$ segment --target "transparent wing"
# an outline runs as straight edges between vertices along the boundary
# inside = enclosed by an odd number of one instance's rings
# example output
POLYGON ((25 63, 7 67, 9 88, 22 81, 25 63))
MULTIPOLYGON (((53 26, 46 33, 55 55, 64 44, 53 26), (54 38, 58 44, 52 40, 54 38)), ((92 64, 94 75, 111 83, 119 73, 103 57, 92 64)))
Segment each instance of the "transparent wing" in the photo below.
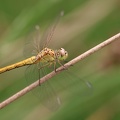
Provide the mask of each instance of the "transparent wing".
POLYGON ((55 31, 57 25, 62 15, 63 16, 64 15, 64 11, 61 11, 59 15, 54 22, 54 23, 50 28, 48 33, 49 33, 46 37, 46 41, 43 47, 48 47, 51 41, 55 31))
POLYGON ((40 28, 37 24, 35 27, 35 32, 31 33, 32 34, 28 36, 25 42, 25 44, 24 48, 23 53, 26 58, 30 57, 34 55, 37 55, 40 51, 46 47, 48 47, 53 35, 55 30, 56 24, 52 24, 54 25, 50 27, 44 32, 43 36, 40 31, 40 28))
POLYGON ((40 46, 39 45, 39 44, 41 40, 40 30, 38 26, 35 27, 35 32, 32 33, 26 38, 24 47, 23 52, 23 53, 26 58, 30 57, 34 55, 37 55, 41 50, 40 46))
POLYGON ((86 81, 77 76, 72 72, 69 70, 69 73, 68 70, 64 70, 63 72, 56 76, 56 80, 58 79, 60 81, 57 81, 58 83, 56 86, 60 91, 65 90, 64 92, 68 93, 66 94, 68 95, 64 97, 66 97, 70 95, 70 96, 74 94, 85 96, 90 94, 92 91, 92 86, 90 82, 88 81, 86 81))
POLYGON ((48 47, 51 41, 57 25, 59 21, 61 16, 63 16, 64 12, 62 10, 61 12, 57 18, 55 20, 52 25, 51 24, 43 35, 42 35, 40 30, 40 26, 38 25, 36 25, 34 29, 36 31, 32 33, 30 33, 32 34, 28 36, 26 40, 24 48, 23 53, 26 58, 30 57, 34 55, 37 55, 40 51, 46 47, 48 47))
POLYGON ((61 90, 60 91, 64 90, 68 90, 66 91, 71 94, 70 91, 72 92, 76 92, 80 95, 85 95, 85 96, 91 93, 93 89, 91 88, 93 88, 91 83, 87 80, 81 79, 78 75, 74 73, 76 71, 72 71, 71 69, 67 69, 63 71, 60 73, 61 74, 56 76, 56 80, 58 85, 54 85, 58 87, 56 88, 61 90))
POLYGON ((41 39, 40 45, 39 43, 40 48, 42 48, 42 49, 46 47, 50 47, 50 44, 55 31, 57 25, 58 25, 60 18, 64 15, 64 11, 61 11, 60 13, 52 24, 51 24, 43 35, 41 39))
POLYGON ((75 93, 75 89, 78 94, 86 96, 87 95, 91 93, 93 89, 91 88, 93 88, 91 83, 87 80, 81 78, 69 69, 67 69, 66 72, 66 74, 70 75, 69 76, 70 81, 71 79, 71 86, 73 84, 72 90, 73 88, 75 93))
MULTIPOLYGON (((82 80, 77 76, 74 74, 69 70, 64 70, 64 71, 57 75, 51 79, 45 82, 39 86, 32 90, 33 94, 38 97, 43 105, 44 105, 51 110, 55 110, 59 108, 60 107, 63 100, 66 96, 75 94, 78 95, 86 95, 88 94, 85 94, 89 92, 91 88, 91 84, 88 84, 90 83, 83 80, 82 80), (62 94, 66 94, 65 96, 62 94)), ((53 70, 53 69, 46 66, 47 67, 42 68, 43 65, 41 64, 36 64, 29 66, 26 71, 26 79, 28 84, 30 84, 34 82, 40 78, 44 76, 53 70), (41 69, 39 69, 37 68, 41 68, 41 69)))
MULTIPOLYGON (((52 83, 52 80, 48 80, 50 81, 47 81, 34 89, 33 91, 32 89, 33 94, 39 98, 41 103, 51 110, 55 110, 59 108, 60 104, 60 99, 57 94, 52 83)), ((30 66, 26 69, 25 77, 26 75, 27 84, 30 84, 34 82, 40 78, 41 78, 47 74, 52 70, 47 67, 43 68, 40 67, 42 67, 42 64, 35 64, 30 66), (42 68, 40 70, 37 68, 42 68)))

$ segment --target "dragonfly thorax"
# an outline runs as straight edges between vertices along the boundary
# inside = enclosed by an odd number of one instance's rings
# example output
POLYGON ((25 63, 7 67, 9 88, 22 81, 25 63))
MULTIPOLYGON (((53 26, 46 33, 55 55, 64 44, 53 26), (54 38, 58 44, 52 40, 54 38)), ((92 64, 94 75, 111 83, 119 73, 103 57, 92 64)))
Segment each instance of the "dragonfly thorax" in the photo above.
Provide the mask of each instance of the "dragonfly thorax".
POLYGON ((41 52, 40 51, 36 57, 36 62, 50 62, 55 61, 55 51, 51 49, 47 48, 44 48, 41 52))

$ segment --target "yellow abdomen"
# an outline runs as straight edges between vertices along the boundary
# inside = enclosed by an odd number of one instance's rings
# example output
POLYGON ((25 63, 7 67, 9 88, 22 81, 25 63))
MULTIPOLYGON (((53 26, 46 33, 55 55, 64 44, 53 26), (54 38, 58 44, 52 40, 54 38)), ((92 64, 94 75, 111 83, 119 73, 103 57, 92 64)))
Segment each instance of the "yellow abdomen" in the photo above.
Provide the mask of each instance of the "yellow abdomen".
POLYGON ((1 68, 0 69, 0 74, 7 71, 20 67, 27 65, 35 64, 34 63, 36 59, 36 56, 34 56, 32 57, 22 61, 8 66, 1 68))

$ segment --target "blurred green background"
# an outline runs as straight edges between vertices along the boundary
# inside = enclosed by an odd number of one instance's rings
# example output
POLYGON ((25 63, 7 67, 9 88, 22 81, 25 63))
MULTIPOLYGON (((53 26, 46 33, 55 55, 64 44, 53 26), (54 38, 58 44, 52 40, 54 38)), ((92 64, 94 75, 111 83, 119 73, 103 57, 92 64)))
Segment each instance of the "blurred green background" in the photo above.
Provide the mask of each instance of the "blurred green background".
MULTIPOLYGON (((23 51, 25 44, 26 38, 35 31, 34 28, 35 25, 39 25, 41 29, 40 29, 42 34, 50 24, 51 25, 62 10, 64 10, 64 16, 60 20, 58 24, 51 44, 57 48, 63 47, 69 52, 69 56, 68 61, 81 54, 96 45, 114 35, 120 32, 120 0, 53 0, 22 0, 18 1, 14 0, 0 0, 0 67, 2 67, 19 61, 24 59, 23 51)), ((85 80, 90 81, 93 87, 92 90, 85 87, 82 83, 80 87, 77 83, 73 84, 72 91, 68 88, 67 90, 59 92, 63 98, 61 108, 56 111, 49 110, 43 105, 41 103, 37 97, 30 93, 27 94, 12 103, 4 108, 0 110, 0 120, 5 120, 61 120, 120 120, 120 76, 119 72, 120 70, 119 66, 120 62, 120 53, 119 46, 120 42, 116 41, 110 45, 94 54, 81 61, 75 65, 70 68, 70 70, 74 75, 70 74, 71 78, 69 78, 69 74, 61 75, 54 79, 64 81, 64 85, 68 79, 73 79, 77 81, 78 78, 81 78, 85 80)), ((26 82, 24 74, 26 67, 25 67, 7 72, 0 75, 0 103, 22 89, 26 86, 26 82)))

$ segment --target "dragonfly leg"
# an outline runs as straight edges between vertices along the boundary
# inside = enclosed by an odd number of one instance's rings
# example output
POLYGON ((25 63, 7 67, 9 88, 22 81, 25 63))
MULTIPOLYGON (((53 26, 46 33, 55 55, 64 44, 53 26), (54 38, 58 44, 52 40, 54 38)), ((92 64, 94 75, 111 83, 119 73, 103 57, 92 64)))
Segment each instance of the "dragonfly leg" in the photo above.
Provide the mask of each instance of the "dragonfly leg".
POLYGON ((44 65, 37 69, 39 69, 39 70, 45 67, 50 65, 50 63, 48 63, 44 65))
POLYGON ((56 62, 54 62, 54 71, 57 72, 56 67, 56 62))
MULTIPOLYGON (((38 70, 40 70, 49 65, 49 63, 46 64, 42 66, 38 65, 40 66, 36 66, 38 67, 38 70)), ((39 74, 39 87, 41 85, 40 80, 40 71, 39 74)))
MULTIPOLYGON (((40 85, 40 73, 38 68, 38 72, 39 78, 38 77, 39 80, 39 87, 40 85)), ((37 68, 41 65, 39 64, 41 63, 37 64, 37 68)))
POLYGON ((41 85, 40 80, 39 78, 39 87, 41 85))
POLYGON ((64 67, 62 68, 66 69, 64 70, 69 69, 63 65, 65 64, 62 64, 58 59, 58 63, 62 66, 64 67))

